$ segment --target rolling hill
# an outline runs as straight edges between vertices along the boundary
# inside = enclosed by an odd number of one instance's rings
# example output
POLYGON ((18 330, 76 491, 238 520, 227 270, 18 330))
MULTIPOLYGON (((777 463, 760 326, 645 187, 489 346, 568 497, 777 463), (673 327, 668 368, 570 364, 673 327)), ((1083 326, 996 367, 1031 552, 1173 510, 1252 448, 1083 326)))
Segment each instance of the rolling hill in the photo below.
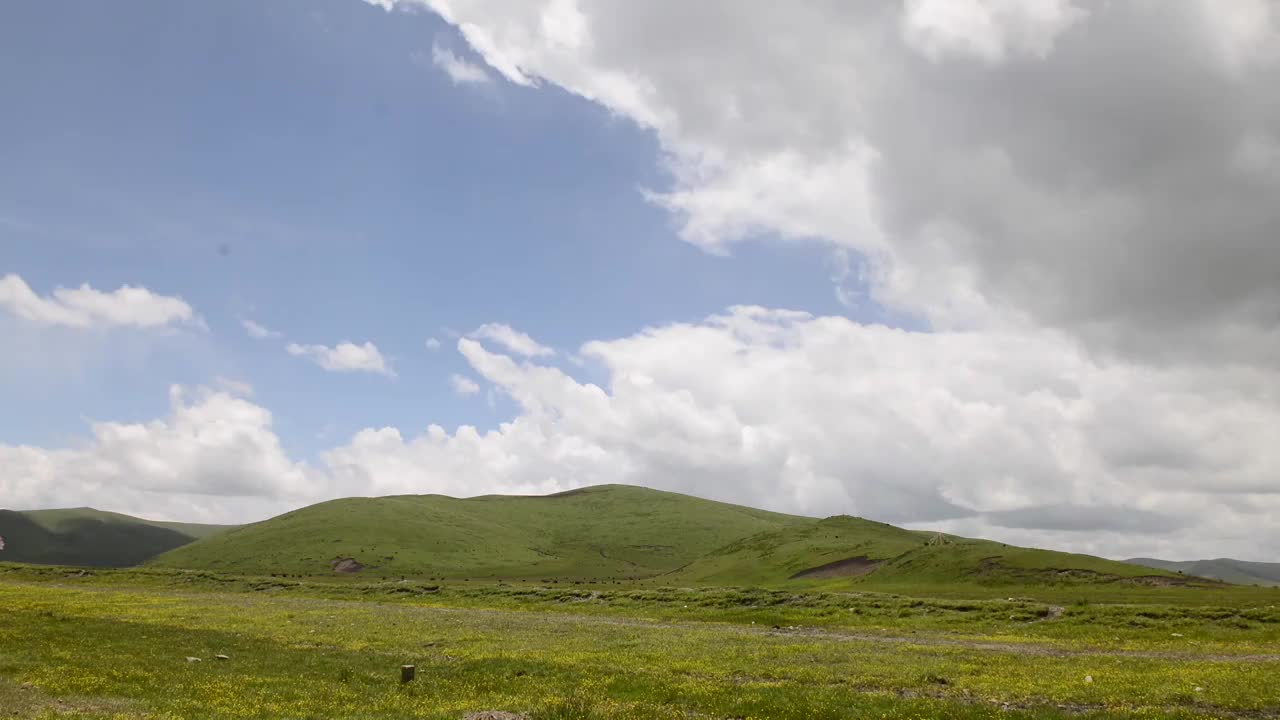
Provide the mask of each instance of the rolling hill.
POLYGON ((158 522, 89 508, 25 511, 0 510, 0 534, 4 547, 0 551, 0 560, 31 563, 109 567, 124 567, 136 565, 167 551, 226 530, 229 526, 158 522))
POLYGON ((1124 561, 1136 565, 1222 581, 1234 584, 1280 587, 1280 563, 1254 562, 1223 558, 1208 560, 1182 561, 1171 561, 1149 558, 1135 558, 1124 561))
POLYGON ((149 564, 159 567, 211 569, 244 574, 315 574, 359 570, 363 575, 468 578, 542 578, 585 579, 646 577, 670 571, 739 538, 815 520, 632 486, 604 485, 548 496, 485 496, 463 499, 434 495, 344 499, 321 503, 209 538, 161 555, 149 564))
POLYGON ((1097 557, 1006 545, 999 542, 908 530, 856 517, 836 516, 800 526, 790 527, 745 538, 713 552, 670 575, 672 581, 699 584, 741 584, 775 586, 800 584, 828 586, 853 584, 871 589, 897 589, 925 585, 941 586, 971 584, 1006 586, 1120 583, 1159 585, 1185 583, 1189 580, 1166 571, 1143 568, 1097 557))
POLYGON ((222 533, 165 553, 148 563, 156 567, 213 570, 238 574, 328 575, 351 572, 380 577, 573 580, 650 579, 672 585, 861 587, 893 591, 922 586, 1053 586, 1089 584, 1178 585, 1197 581, 1169 572, 1098 558, 910 530, 855 517, 837 516, 821 520, 780 514, 634 486, 605 485, 548 496, 489 496, 461 499, 433 495, 343 499, 323 503, 222 533))

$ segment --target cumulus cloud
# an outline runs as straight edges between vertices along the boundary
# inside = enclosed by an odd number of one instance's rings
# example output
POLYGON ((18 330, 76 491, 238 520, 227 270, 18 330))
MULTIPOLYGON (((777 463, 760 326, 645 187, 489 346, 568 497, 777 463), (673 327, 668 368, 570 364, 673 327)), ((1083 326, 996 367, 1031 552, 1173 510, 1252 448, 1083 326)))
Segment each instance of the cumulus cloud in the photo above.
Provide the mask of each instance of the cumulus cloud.
POLYGON ((435 42, 432 47, 431 62, 445 73, 455 85, 486 83, 491 80, 487 71, 482 67, 460 57, 451 50, 435 42))
POLYGON ((291 343, 285 347, 290 355, 307 358, 323 369, 338 372, 372 372, 394 377, 394 373, 377 347, 371 342, 366 342, 360 345, 344 341, 333 347, 315 344, 305 345, 291 343))
POLYGON ((80 448, 53 450, 27 446, 0 446, 0 495, 8 507, 23 508, 91 505, 162 518, 238 522, 258 519, 314 497, 320 486, 309 478, 306 467, 289 459, 273 431, 271 413, 242 397, 207 389, 188 390, 177 386, 170 389, 170 411, 168 417, 145 423, 96 422, 91 425, 91 439, 80 448))
POLYGON ((441 347, 441 341, 434 337, 430 337, 425 341, 425 345, 427 349, 433 352, 438 351, 441 347))
POLYGON ((450 379, 451 385, 455 393, 461 396, 472 395, 477 394, 480 390, 480 386, 472 379, 466 376, 459 374, 453 374, 450 379))
POLYGON ((263 339, 280 337, 281 333, 270 329, 258 323, 251 320, 242 320, 241 323, 247 333, 251 338, 258 339, 263 339))
POLYGON ((8 274, 0 278, 0 307, 23 320, 40 325, 86 328, 130 327, 141 328, 154 328, 183 323, 199 323, 198 319, 190 305, 180 298, 156 294, 145 288, 125 285, 112 292, 102 292, 84 284, 77 288, 56 287, 48 296, 40 296, 17 274, 8 274))
POLYGON ((512 328, 508 325, 499 323, 487 323, 479 327, 468 336, 472 338, 491 341, 510 351, 526 357, 542 357, 554 355, 554 350, 539 343, 527 334, 512 328))
POLYGON ((908 45, 936 61, 948 55, 973 56, 989 63, 1001 62, 1010 53, 1021 52, 1041 59, 1051 53, 1056 37, 1088 14, 1071 2, 1062 0, 906 0, 902 21, 904 38, 908 45))
POLYGON ((673 0, 641 3, 485 0, 464 4, 433 0, 400 0, 399 6, 428 6, 458 28, 473 48, 512 83, 555 83, 655 131, 666 151, 675 186, 651 196, 677 214, 686 240, 723 253, 739 242, 775 238, 822 242, 857 251, 867 262, 871 298, 942 328, 1006 327, 1019 322, 1065 329, 1098 350, 1159 362, 1269 362, 1280 355, 1280 245, 1273 241, 1280 217, 1271 140, 1280 134, 1280 16, 1268 2, 1107 3, 1096 0, 911 0, 901 3, 702 3, 695 14, 673 0))

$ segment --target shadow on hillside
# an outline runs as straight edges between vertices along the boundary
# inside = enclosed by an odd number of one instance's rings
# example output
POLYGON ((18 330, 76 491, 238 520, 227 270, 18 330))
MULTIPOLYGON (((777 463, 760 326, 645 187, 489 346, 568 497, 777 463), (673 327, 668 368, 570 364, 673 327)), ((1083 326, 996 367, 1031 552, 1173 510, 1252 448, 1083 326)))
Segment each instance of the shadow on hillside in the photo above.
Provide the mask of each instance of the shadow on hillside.
POLYGON ((0 561, 100 567, 124 567, 136 565, 161 553, 192 542, 193 538, 171 529, 139 523, 115 522, 92 518, 80 518, 63 521, 56 530, 45 528, 19 512, 0 509, 0 535, 4 546, 0 553, 0 561))

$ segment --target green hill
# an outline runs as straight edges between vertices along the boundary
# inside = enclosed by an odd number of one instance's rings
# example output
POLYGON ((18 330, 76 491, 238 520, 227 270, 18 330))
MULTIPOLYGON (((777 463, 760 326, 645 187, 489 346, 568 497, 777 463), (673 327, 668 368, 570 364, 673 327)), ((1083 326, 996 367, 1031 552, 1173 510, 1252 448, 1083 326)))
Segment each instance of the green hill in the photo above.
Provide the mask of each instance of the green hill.
POLYGON ((25 511, 0 510, 0 534, 4 547, 0 551, 0 560, 31 563, 109 567, 125 567, 139 564, 162 553, 224 530, 229 526, 157 522, 89 508, 25 511))
POLYGON ((777 586, 801 584, 901 591, 926 586, 982 585, 1007 586, 1121 583, 1159 585, 1184 583, 1175 573, 1139 567, 1092 556, 1010 546, 992 541, 913 531, 855 517, 839 516, 800 526, 794 526, 745 538, 711 553, 669 575, 673 583, 777 586))
POLYGON ((1124 561, 1136 565, 1222 581, 1228 583, 1244 585, 1280 586, 1280 563, 1254 562, 1223 558, 1208 560, 1182 561, 1171 561, 1149 558, 1134 558, 1124 561))
POLYGON ((670 575, 673 581, 702 584, 779 585, 791 579, 824 580, 862 576, 878 569, 884 562, 922 546, 928 536, 886 524, 848 516, 837 516, 805 524, 791 526, 739 539, 700 558, 670 575))
POLYGON ((251 574, 279 573, 309 575, 359 570, 363 575, 468 578, 535 578, 586 579, 646 577, 670 571, 741 537, 798 524, 813 524, 814 520, 633 486, 604 485, 548 496, 486 496, 464 499, 434 495, 344 499, 321 503, 193 543, 156 558, 151 564, 159 567, 192 568, 251 574))
POLYGON ((200 540, 165 553, 148 563, 157 567, 215 570, 235 574, 328 575, 351 572, 378 577, 593 580, 650 578, 671 585, 855 588, 907 593, 936 588, 986 586, 999 593, 1015 587, 1180 585, 1198 581, 1169 572, 1098 558, 909 530, 856 517, 840 516, 820 520, 780 514, 634 486, 607 485, 548 496, 489 496, 461 499, 433 495, 343 499, 322 503, 200 540))

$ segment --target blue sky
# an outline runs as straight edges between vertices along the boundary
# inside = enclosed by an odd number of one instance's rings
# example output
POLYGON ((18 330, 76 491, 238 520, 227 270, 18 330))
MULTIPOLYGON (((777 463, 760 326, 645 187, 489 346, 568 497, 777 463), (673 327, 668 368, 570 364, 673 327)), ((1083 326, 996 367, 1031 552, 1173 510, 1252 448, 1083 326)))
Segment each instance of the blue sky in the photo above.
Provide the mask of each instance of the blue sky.
POLYGON ((216 2, 0 3, 0 408, 0 507, 94 506, 160 518, 242 523, 331 497, 404 493, 544 493, 620 481, 807 515, 854 514, 905 525, 1114 556, 1228 555, 1267 560, 1280 542, 1280 363, 1280 243, 1280 14, 1265 0, 1160 4, 1083 0, 851 3, 714 2, 578 0, 231 0, 216 2), (253 338, 247 320, 275 333, 253 338))
POLYGON ((625 335, 652 324, 699 319, 737 303, 841 313, 830 281, 829 252, 815 246, 754 245, 720 258, 677 240, 672 218, 645 200, 642 190, 669 187, 653 133, 556 87, 527 88, 503 82, 458 86, 429 60, 435 44, 467 57, 470 51, 453 28, 427 12, 390 14, 353 0, 311 0, 264 3, 25 3, 7 7, 0 25, 0 82, 10 111, 0 115, 0 264, 43 294, 56 286, 88 284, 107 291, 128 283, 187 300, 207 321, 209 333, 184 333, 147 349, 148 359, 125 364, 101 347, 74 368, 30 367, 0 379, 0 404, 30 412, 0 416, 0 433, 9 442, 58 445, 84 431, 84 418, 145 420, 163 412, 168 385, 208 383, 217 375, 252 383, 289 449, 305 456, 365 426, 492 425, 511 414, 510 403, 454 395, 447 379, 466 370, 449 336, 489 322, 507 323, 555 347, 572 350, 585 340, 625 335), (329 374, 281 351, 285 342, 332 344, 373 341, 392 362, 397 377, 329 374), (253 340, 240 330, 244 318, 283 333, 283 340, 253 340), (444 352, 428 352, 423 343, 432 336, 446 343, 444 352))

